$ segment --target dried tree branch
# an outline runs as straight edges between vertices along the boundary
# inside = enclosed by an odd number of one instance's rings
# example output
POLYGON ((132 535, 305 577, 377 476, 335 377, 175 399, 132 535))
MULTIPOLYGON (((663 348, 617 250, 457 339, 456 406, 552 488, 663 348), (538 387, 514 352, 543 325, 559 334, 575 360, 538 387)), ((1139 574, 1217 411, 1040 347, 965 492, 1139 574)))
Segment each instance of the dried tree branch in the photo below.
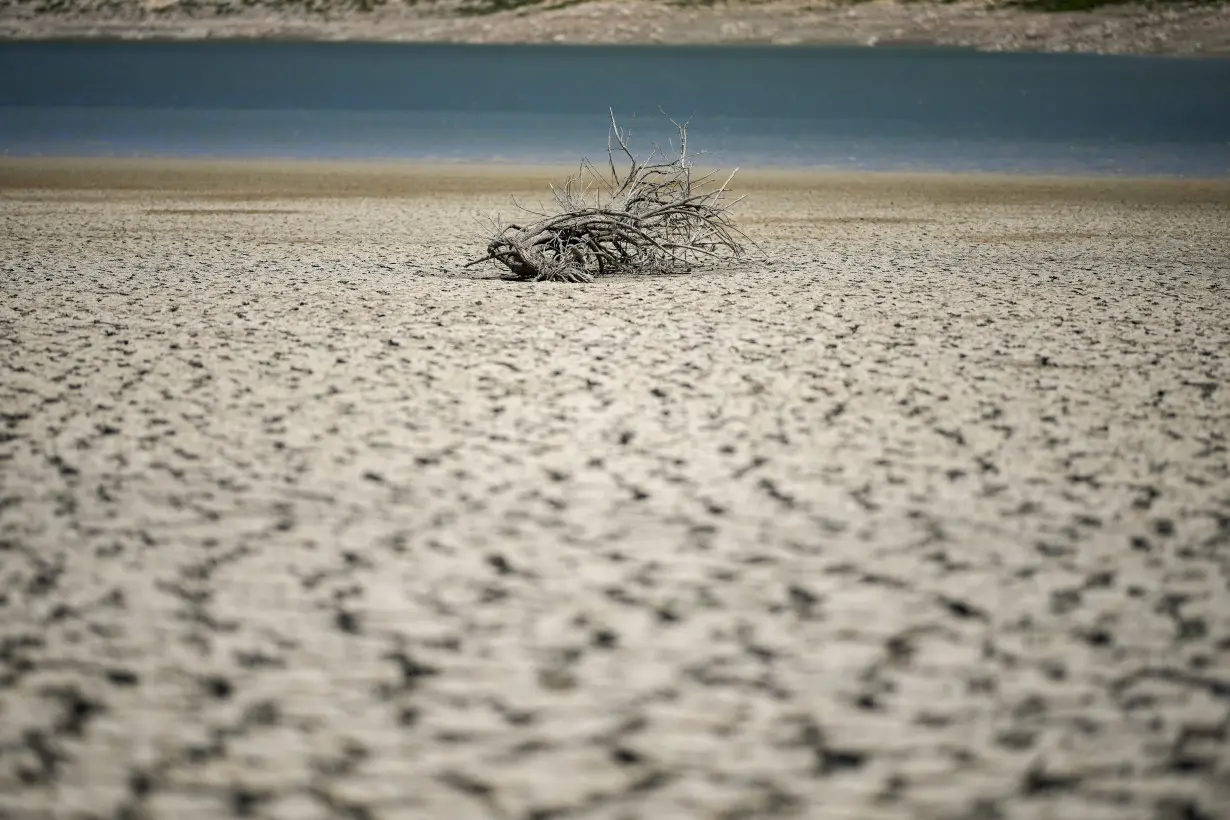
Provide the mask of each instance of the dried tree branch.
POLYGON ((642 161, 629 148, 626 129, 619 129, 612 110, 607 145, 609 176, 602 174, 587 158, 582 160, 578 173, 550 190, 561 213, 551 215, 522 209, 540 218, 529 224, 498 224, 484 255, 466 266, 494 261, 507 267, 511 280, 589 282, 597 275, 619 272, 687 272, 699 265, 746 257, 745 236, 734 226, 728 211, 743 198, 728 199, 733 171, 718 188, 709 187, 713 172, 693 179, 693 155, 688 155, 687 124, 670 120, 678 134, 678 155, 668 159, 657 147, 642 161), (628 158, 628 170, 621 176, 614 158, 619 152, 628 158))

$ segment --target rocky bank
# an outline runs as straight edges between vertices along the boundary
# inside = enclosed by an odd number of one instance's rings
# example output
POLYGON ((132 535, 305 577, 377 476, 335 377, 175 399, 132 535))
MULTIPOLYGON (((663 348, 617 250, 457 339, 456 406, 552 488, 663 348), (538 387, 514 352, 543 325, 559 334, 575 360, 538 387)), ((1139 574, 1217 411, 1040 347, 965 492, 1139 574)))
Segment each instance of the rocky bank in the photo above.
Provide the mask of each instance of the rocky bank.
POLYGON ((1222 56, 1230 55, 1230 3, 1120 3, 1082 12, 1051 13, 1027 10, 1000 0, 958 0, 951 2, 884 0, 770 0, 766 2, 669 3, 658 0, 346 0, 8 0, 0 5, 0 39, 93 38, 154 38, 177 39, 238 38, 495 43, 837 44, 874 46, 947 45, 994 51, 1040 51, 1222 56))

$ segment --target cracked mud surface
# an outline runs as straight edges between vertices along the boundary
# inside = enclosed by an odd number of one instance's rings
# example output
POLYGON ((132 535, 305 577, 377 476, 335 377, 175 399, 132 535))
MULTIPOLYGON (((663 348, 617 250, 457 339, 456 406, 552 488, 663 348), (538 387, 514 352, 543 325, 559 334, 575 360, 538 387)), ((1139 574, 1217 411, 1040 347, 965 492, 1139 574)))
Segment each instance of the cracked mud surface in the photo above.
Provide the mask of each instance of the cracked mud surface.
POLYGON ((1230 255, 1226 185, 886 177, 751 177, 743 222, 774 263, 684 277, 614 278, 586 286, 523 286, 459 271, 474 247, 468 214, 507 206, 509 191, 545 191, 532 172, 4 162, 0 168, 0 810, 2 818, 1080 818, 1214 818, 1230 816, 1230 396, 1230 255))

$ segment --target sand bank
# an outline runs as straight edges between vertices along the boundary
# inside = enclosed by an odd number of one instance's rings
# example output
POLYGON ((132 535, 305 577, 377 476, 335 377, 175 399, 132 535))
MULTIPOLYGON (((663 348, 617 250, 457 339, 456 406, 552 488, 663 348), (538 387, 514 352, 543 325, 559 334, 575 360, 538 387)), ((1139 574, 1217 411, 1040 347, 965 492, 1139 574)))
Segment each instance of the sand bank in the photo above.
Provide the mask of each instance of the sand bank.
POLYGON ((584 286, 517 286, 460 266, 481 250, 474 215, 545 197, 547 169, 0 160, 0 814, 20 818, 107 816, 465 818, 1001 817, 1094 818, 1219 817, 1230 811, 1225 735, 1230 708, 1229 505, 1230 359, 1230 187, 1225 183, 826 175, 745 176, 743 222, 770 262, 682 277, 615 277, 584 286))

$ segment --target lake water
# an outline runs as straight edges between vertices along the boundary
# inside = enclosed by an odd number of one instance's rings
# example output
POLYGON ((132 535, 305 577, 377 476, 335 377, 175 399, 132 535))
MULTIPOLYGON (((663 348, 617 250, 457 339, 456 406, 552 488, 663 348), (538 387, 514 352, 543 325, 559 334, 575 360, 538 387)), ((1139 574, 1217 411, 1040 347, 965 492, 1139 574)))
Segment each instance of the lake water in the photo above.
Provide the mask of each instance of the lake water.
POLYGON ((562 162, 604 155, 608 106, 631 128, 634 145, 644 147, 671 134, 658 109, 690 122, 691 147, 714 151, 721 166, 787 165, 874 170, 988 171, 1230 177, 1230 61, 1076 55, 986 54, 950 49, 861 48, 476 46, 435 44, 236 42, 0 43, 0 152, 12 155, 196 156, 562 162))

